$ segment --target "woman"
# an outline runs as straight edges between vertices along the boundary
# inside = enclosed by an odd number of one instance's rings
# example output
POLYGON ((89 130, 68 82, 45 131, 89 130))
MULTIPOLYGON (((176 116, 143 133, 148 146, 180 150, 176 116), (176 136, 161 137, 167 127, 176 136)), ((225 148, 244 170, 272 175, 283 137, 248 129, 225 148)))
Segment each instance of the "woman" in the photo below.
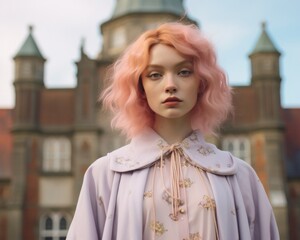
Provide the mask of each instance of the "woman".
POLYGON ((76 211, 68 235, 67 239, 118 239, 134 240, 149 239, 195 240, 200 239, 213 240, 217 239, 228 240, 240 239, 244 240, 253 239, 258 240, 279 239, 278 232, 271 206, 260 182, 253 169, 243 161, 227 153, 204 141, 203 134, 214 134, 231 109, 231 92, 224 73, 217 64, 213 48, 196 27, 177 23, 166 23, 154 30, 147 31, 129 47, 113 66, 111 74, 110 85, 104 92, 102 100, 105 106, 111 109, 115 115, 112 122, 114 127, 123 131, 131 141, 129 144, 95 161, 86 172, 76 211))

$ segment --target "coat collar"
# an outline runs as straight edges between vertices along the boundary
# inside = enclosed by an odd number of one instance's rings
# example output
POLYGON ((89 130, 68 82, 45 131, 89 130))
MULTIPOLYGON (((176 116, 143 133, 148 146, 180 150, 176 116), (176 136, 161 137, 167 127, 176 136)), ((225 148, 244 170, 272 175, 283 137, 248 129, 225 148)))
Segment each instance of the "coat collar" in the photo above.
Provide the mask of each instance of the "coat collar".
MULTIPOLYGON (((147 129, 141 134, 133 138, 130 144, 108 154, 111 162, 110 167, 113 171, 120 172, 127 172, 145 168, 152 164, 160 158, 161 154, 166 152, 168 148, 168 143, 161 138, 153 129, 147 129)), ((208 172, 219 175, 233 175, 236 171, 236 164, 230 153, 217 149, 215 145, 206 142, 199 130, 195 130, 186 138, 182 142, 177 144, 182 149, 184 154, 196 165, 208 172)))

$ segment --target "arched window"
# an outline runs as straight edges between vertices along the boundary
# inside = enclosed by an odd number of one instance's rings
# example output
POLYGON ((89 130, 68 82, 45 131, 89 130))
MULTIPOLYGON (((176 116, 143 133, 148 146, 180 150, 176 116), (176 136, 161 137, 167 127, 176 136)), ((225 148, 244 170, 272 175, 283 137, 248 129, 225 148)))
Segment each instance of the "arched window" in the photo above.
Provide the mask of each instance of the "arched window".
POLYGON ((65 217, 61 217, 59 224, 59 229, 62 230, 66 230, 67 228, 67 221, 65 217))
POLYGON ((42 216, 40 220, 40 240, 64 240, 66 239, 67 231, 69 227, 70 222, 68 217, 64 214, 63 213, 55 212, 56 213, 52 213, 42 216))
POLYGON ((243 160, 244 160, 250 164, 251 164, 251 147, 250 142, 248 138, 243 136, 228 136, 230 137, 225 137, 222 142, 222 149, 230 152, 235 156, 243 160))
POLYGON ((62 137, 53 137, 45 139, 43 147, 43 171, 50 172, 67 172, 71 170, 71 144, 69 139, 62 137))
POLYGON ((53 221, 51 217, 47 216, 45 222, 45 229, 48 230, 52 230, 53 228, 53 221))

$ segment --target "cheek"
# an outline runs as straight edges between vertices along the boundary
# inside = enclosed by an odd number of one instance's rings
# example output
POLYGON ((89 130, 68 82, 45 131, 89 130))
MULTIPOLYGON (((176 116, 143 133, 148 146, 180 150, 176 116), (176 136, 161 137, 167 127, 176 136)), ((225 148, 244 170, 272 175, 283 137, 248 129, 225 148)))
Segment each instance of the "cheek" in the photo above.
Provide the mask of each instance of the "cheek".
POLYGON ((192 105, 196 105, 197 101, 198 101, 199 93, 199 85, 196 85, 194 86, 189 89, 189 93, 188 95, 190 98, 190 102, 192 105))
POLYGON ((195 86, 191 86, 189 90, 190 96, 194 98, 198 98, 199 90, 199 85, 193 85, 195 86))
POLYGON ((155 91, 148 86, 145 86, 144 89, 144 93, 146 100, 148 103, 148 105, 152 105, 151 104, 157 97, 155 93, 155 91))

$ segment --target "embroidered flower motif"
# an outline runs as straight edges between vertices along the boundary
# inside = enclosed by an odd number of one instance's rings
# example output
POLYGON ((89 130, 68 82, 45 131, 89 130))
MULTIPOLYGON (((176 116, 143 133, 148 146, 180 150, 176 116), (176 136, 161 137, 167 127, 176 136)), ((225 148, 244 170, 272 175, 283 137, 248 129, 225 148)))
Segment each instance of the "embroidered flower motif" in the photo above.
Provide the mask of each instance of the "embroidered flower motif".
POLYGON ((189 167, 191 165, 189 161, 187 159, 183 159, 181 162, 181 166, 185 167, 189 167))
POLYGON ((161 139, 159 139, 157 145, 160 149, 166 148, 165 147, 163 143, 163 140, 161 139))
POLYGON ((200 205, 204 208, 208 209, 212 208, 211 209, 216 207, 215 200, 210 197, 206 195, 204 195, 202 200, 200 201, 199 205, 200 205))
POLYGON ((222 166, 220 164, 216 164, 216 167, 219 168, 222 166))
POLYGON ((179 181, 179 186, 182 188, 187 188, 191 187, 191 186, 193 183, 190 178, 186 178, 186 179, 179 181))
POLYGON ((200 240, 201 238, 199 233, 193 233, 195 234, 190 234, 190 239, 188 240, 200 240))
POLYGON ((194 132, 190 135, 189 139, 193 142, 197 142, 198 140, 197 134, 194 132))
POLYGON ((210 154, 215 154, 214 150, 211 148, 207 146, 207 147, 202 146, 197 150, 201 155, 206 156, 208 156, 210 154))
POLYGON ((197 232, 198 233, 193 233, 189 235, 189 238, 185 238, 182 240, 201 240, 200 234, 197 232))
POLYGON ((148 191, 143 194, 144 199, 149 198, 153 197, 152 196, 152 191, 148 191))
POLYGON ((161 236, 168 230, 166 229, 165 229, 164 225, 158 221, 153 222, 155 221, 153 221, 151 224, 151 230, 153 230, 157 236, 161 236))
POLYGON ((129 167, 134 167, 140 164, 139 162, 134 161, 130 159, 126 159, 123 157, 117 157, 115 160, 116 163, 122 165, 126 165, 124 166, 131 168, 129 167))
POLYGON ((163 168, 165 165, 165 160, 164 159, 155 163, 155 166, 159 168, 163 168))
POLYGON ((231 210, 231 214, 235 216, 236 215, 235 210, 231 210))
POLYGON ((169 204, 173 203, 172 202, 172 199, 168 192, 166 191, 164 191, 162 197, 163 201, 164 200, 169 204))
MULTIPOLYGON (((169 204, 172 204, 172 198, 169 193, 165 190, 163 193, 162 198, 164 200, 169 204)), ((184 201, 179 199, 177 199, 176 202, 177 206, 182 206, 184 203, 184 201)))
POLYGON ((181 145, 186 148, 189 149, 190 148, 189 141, 186 139, 182 141, 181 145))

